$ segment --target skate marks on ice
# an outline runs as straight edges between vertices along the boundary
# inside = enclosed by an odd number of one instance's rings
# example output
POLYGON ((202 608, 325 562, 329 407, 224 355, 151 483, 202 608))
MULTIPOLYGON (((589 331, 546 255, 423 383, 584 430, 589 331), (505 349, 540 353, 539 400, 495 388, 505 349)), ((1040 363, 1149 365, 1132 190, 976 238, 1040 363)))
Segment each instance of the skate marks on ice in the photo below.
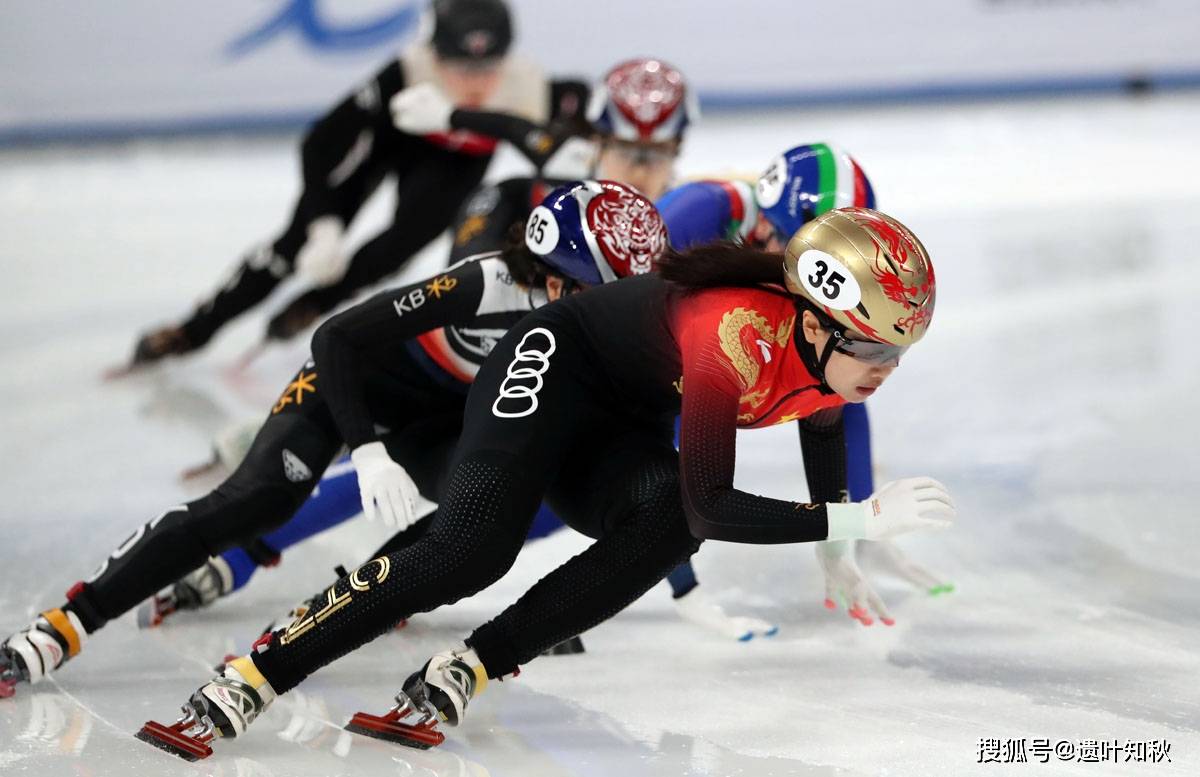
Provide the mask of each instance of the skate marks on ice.
POLYGON ((157 770, 156 758, 149 754, 118 725, 101 716, 73 695, 66 692, 52 679, 35 690, 23 685, 17 697, 0 704, 0 773, 7 775, 77 775, 81 777, 96 777, 111 773, 115 765, 132 775, 158 773, 166 777, 187 774, 170 768, 157 770))
MULTIPOLYGON (((750 755, 708 737, 675 733, 690 728, 687 709, 635 729, 605 711, 588 706, 587 694, 573 699, 539 690, 524 679, 491 685, 474 705, 464 726, 447 730, 447 743, 431 751, 419 751, 351 734, 342 728, 356 711, 381 706, 402 673, 393 668, 414 665, 497 605, 494 601, 470 603, 418 619, 405 632, 387 637, 333 664, 294 691, 279 698, 242 739, 215 741, 211 758, 191 765, 135 739, 133 735, 147 719, 174 720, 179 703, 211 672, 210 663, 229 649, 230 634, 250 634, 268 609, 262 602, 229 600, 223 607, 195 614, 153 634, 136 630, 130 615, 111 624, 82 657, 46 683, 0 704, 0 760, 8 764, 3 775, 79 774, 88 777, 116 773, 133 777, 183 777, 200 773, 223 777, 325 777, 332 774, 422 775, 429 777, 472 777, 519 774, 534 777, 653 777, 677 775, 856 775, 869 773, 819 766, 762 752, 750 755)), ((567 685, 580 672, 595 677, 620 658, 604 648, 605 658, 577 656, 541 660, 529 678, 567 685)), ((326 558, 330 549, 303 549, 282 572, 294 589, 312 555, 326 558)), ((653 691, 648 677, 638 673, 625 697, 628 705, 642 704, 653 691)), ((547 566, 551 554, 578 549, 566 542, 546 543, 531 560, 535 567, 547 566)), ((691 635, 689 628, 664 611, 656 628, 666 634, 691 635)), ((529 581, 512 580, 503 596, 518 593, 529 581)), ((654 607, 666 609, 666 591, 655 590, 654 607)), ((614 639, 625 628, 619 627, 603 641, 614 639)), ((719 709, 724 702, 712 697, 709 703, 719 709)), ((744 738, 748 749, 755 747, 754 737, 744 738)), ((732 651, 744 646, 715 643, 732 651)))
MULTIPOLYGON (((610 716, 564 700, 559 696, 534 691, 526 687, 513 687, 501 701, 484 712, 485 722, 462 732, 467 746, 486 746, 494 751, 489 762, 497 774, 520 774, 536 763, 535 775, 620 775, 624 777, 727 775, 752 775, 764 777, 851 777, 865 773, 786 758, 752 755, 715 744, 702 738, 670 730, 649 730, 636 733, 610 716)), ((655 689, 640 684, 629 693, 630 704, 635 704, 655 689)), ((681 709, 679 721, 686 722, 688 711, 681 709)), ((578 657, 562 657, 560 661, 577 661, 578 657)), ((448 738, 447 746, 458 745, 448 738)), ((719 706, 721 700, 714 698, 713 704, 719 706)))
MULTIPOLYGON (((0 703, 0 774, 129 775, 483 774, 623 774, 657 762, 656 775, 806 773, 793 761, 763 763, 738 751, 922 777, 979 773, 1196 774, 1196 664, 1183 653, 1196 643, 1195 512, 1186 501, 1196 468, 1196 350, 1186 346, 1197 325, 1194 206, 1200 201, 1195 144, 1179 131, 1200 116, 1200 98, 1183 98, 872 111, 783 113, 754 122, 716 117, 690 136, 685 159, 697 175, 725 165, 755 170, 803 124, 805 136, 836 138, 868 163, 873 178, 889 183, 884 204, 927 227, 945 291, 937 325, 888 393, 872 400, 880 463, 889 476, 910 475, 912 440, 924 441, 918 458, 958 490, 964 519, 956 531, 916 547, 920 557, 959 584, 952 600, 934 602, 894 587, 881 592, 899 619, 894 631, 862 630, 819 609, 818 575, 805 548, 808 578, 796 579, 796 554, 709 549, 699 558, 704 586, 771 592, 783 632, 764 645, 675 649, 689 636, 654 592, 622 619, 597 630, 587 678, 542 664, 517 682, 492 686, 442 748, 419 755, 341 732, 352 712, 386 705, 395 680, 378 665, 412 668, 461 629, 447 630, 400 652, 394 639, 362 661, 347 657, 283 699, 240 741, 224 742, 202 767, 188 765, 132 739, 144 720, 168 716, 209 673, 139 637, 127 621, 114 624, 57 678, 64 689, 117 726, 117 732, 46 685, 0 703), (1169 738, 1175 762, 1134 770, 1100 764, 975 767, 979 736, 1169 738), (993 482, 963 471, 962 461, 993 468, 1019 461, 1029 469, 993 482), (665 680, 645 655, 675 666, 674 676, 704 677, 702 688, 665 680), (583 735, 626 750, 604 761, 579 747, 583 735), (1100 159, 1139 159, 1136 188, 1100 159), (1135 402, 1168 419, 1155 427, 1127 415, 1135 402), (539 694, 592 710, 539 704, 539 694), (619 671, 633 671, 629 691, 613 682, 619 671), (1052 500, 1051 511, 1030 515, 1034 500, 1052 500), (1078 463, 1053 483, 1047 469, 1078 463), (1119 530, 1115 504, 1134 533, 1119 530)), ((37 442, 0 451, 11 534, 0 578, 6 631, 29 621, 28 605, 46 606, 135 525, 181 498, 174 475, 208 448, 212 405, 185 399, 146 418, 142 379, 95 389, 98 363, 126 354, 139 327, 183 312, 192 295, 210 288, 220 267, 278 220, 295 184, 291 143, 155 144, 112 150, 5 154, 0 194, 22 265, 0 288, 0 348, 19 368, 0 378, 0 437, 37 442), (200 217, 195 214, 198 174, 220 191, 200 217)), ((303 566, 357 557, 348 543, 343 552, 291 557, 272 577, 180 638, 191 641, 219 621, 243 639, 312 586, 303 566)), ((265 410, 274 396, 252 400, 217 374, 262 332, 260 315, 215 341, 211 354, 169 365, 169 378, 215 392, 217 409, 265 410)), ((304 356, 273 348, 249 370, 270 395, 304 356)), ((522 586, 487 596, 460 626, 493 616, 522 586)), ((760 468, 764 481, 802 481, 777 465, 760 468)), ((193 652, 213 661, 227 650, 224 643, 193 652)))
POLYGON ((957 607, 945 609, 905 635, 905 641, 887 652, 887 661, 896 668, 921 670, 939 685, 1009 696, 1005 706, 1058 710, 1057 725, 1080 726, 1089 712, 1091 721, 1110 720, 1111 731, 1081 734, 1092 737, 1187 740, 1200 745, 1200 688, 1180 678, 1194 678, 1200 670, 1195 648, 1194 580, 1138 562, 1118 547, 1045 516, 1013 522, 1009 530, 1039 537, 1022 561, 1043 571, 1038 575, 1005 573, 988 582, 968 578, 957 607), (1004 598, 986 594, 985 587, 1006 592, 1004 598))
POLYGON ((628 777, 727 775, 743 774, 758 777, 854 777, 863 773, 780 758, 747 756, 680 733, 663 732, 652 738, 636 739, 613 719, 526 688, 503 689, 473 713, 473 719, 434 751, 415 750, 351 734, 334 721, 347 719, 356 701, 342 690, 325 695, 297 692, 281 698, 246 739, 216 742, 214 756, 197 765, 183 763, 140 742, 88 710, 60 689, 39 689, 0 709, 0 720, 9 733, 0 760, 5 775, 66 773, 90 777, 119 772, 124 775, 170 777, 202 773, 217 777, 301 777, 342 773, 444 777, 483 777, 518 774, 534 777, 593 777, 616 774, 628 777))

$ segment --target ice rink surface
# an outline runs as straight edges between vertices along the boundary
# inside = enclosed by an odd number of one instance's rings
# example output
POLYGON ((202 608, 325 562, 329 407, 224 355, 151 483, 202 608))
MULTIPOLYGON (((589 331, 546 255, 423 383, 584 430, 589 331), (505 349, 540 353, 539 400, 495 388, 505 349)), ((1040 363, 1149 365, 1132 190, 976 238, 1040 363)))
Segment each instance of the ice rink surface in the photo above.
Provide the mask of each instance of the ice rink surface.
MULTIPOLYGON (((82 654, 49 682, 0 702, 0 775, 293 777, 342 775, 580 777, 658 775, 1200 775, 1200 624, 1197 417, 1200 376, 1197 247, 1200 243, 1200 95, 1170 96, 710 116, 693 131, 681 164, 686 175, 756 172, 787 145, 829 139, 851 150, 871 176, 884 208, 915 228, 935 257, 940 284, 937 323, 871 405, 879 479, 928 473, 950 485, 962 512, 956 530, 903 542, 912 554, 956 583, 954 595, 933 598, 886 577, 876 581, 898 624, 865 628, 827 610, 811 547, 707 544, 695 560, 704 587, 726 606, 775 620, 782 628, 774 639, 728 644, 677 619, 664 584, 586 637, 586 655, 540 659, 514 681, 490 685, 443 747, 422 753, 347 734, 340 728, 357 709, 383 713, 400 682, 432 653, 459 640, 585 542, 565 532, 528 547, 512 572, 486 593, 431 614, 330 666, 275 704, 242 740, 218 743, 212 759, 190 766, 131 737, 148 718, 167 719, 228 650, 243 651, 267 620, 328 582, 335 563, 354 564, 385 532, 359 520, 293 551, 234 598, 145 634, 128 614, 95 636, 82 654), (1170 763, 1081 763, 978 764, 980 739, 1169 741, 1170 763)), ((273 349, 241 375, 229 368, 263 330, 261 312, 228 329, 203 356, 117 383, 100 383, 100 370, 126 357, 139 330, 181 316, 250 246, 281 229, 297 189, 294 136, 208 139, 0 152, 0 494, 0 633, 10 633, 48 606, 141 523, 198 492, 178 480, 180 470, 207 457, 210 433, 229 420, 262 415, 306 353, 304 342, 273 349)), ((780 497, 804 494, 794 429, 747 432, 740 440, 739 486, 780 497)), ((439 249, 410 264, 408 275, 432 272, 445 252, 439 249)), ((360 236, 387 214, 386 195, 362 217, 360 236)), ((492 175, 517 168, 508 156, 492 175)))

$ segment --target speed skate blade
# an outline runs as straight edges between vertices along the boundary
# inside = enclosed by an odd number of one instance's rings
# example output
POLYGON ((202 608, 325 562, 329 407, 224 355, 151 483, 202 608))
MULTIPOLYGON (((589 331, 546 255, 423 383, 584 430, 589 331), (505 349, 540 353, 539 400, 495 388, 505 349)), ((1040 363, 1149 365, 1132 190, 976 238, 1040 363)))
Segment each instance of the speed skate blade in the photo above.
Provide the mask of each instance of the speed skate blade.
POLYGON ((101 372, 101 380, 105 382, 110 382, 118 380, 140 371, 144 369, 144 365, 140 365, 131 363, 126 363, 106 368, 101 372))
POLYGON ((180 475, 180 479, 185 482, 197 479, 209 474, 217 470, 222 466, 218 457, 214 456, 210 461, 189 467, 183 470, 180 475))
POLYGON ((267 350, 268 342, 264 341, 260 341, 252 346, 242 353, 231 366, 227 368, 229 373, 236 376, 247 371, 252 364, 267 350))
POLYGON ((542 654, 546 656, 555 655, 567 655, 585 653, 585 648, 580 636, 575 636, 557 644, 542 654))
POLYGON ((436 729, 436 719, 421 725, 410 725, 399 722, 400 717, 394 712, 382 717, 360 712, 355 714, 345 727, 347 731, 419 749, 427 749, 442 744, 445 739, 444 734, 436 729))
POLYGON ((158 627, 169 613, 156 596, 148 600, 138 607, 136 619, 138 628, 143 630, 158 627))
POLYGON ((4 649, 0 647, 0 698, 9 698, 15 695, 17 683, 22 681, 25 675, 17 663, 17 659, 4 649))
POLYGON ((136 738, 153 746, 189 761, 196 761, 212 756, 212 748, 206 743, 211 739, 211 735, 206 739, 199 739, 185 734, 178 728, 179 724, 172 726, 166 726, 150 720, 135 734, 136 738))

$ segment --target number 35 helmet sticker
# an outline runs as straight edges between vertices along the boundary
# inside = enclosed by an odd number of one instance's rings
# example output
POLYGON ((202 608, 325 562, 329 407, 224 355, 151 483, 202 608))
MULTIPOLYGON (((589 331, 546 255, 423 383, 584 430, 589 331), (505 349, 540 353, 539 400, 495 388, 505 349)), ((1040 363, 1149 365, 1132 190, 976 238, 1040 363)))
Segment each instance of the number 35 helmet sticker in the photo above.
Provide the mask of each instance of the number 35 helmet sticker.
POLYGON ((808 293, 827 307, 837 310, 851 310, 861 302, 861 290, 851 271, 838 260, 826 252, 816 249, 809 249, 800 255, 797 265, 798 274, 802 284, 808 293))
POLYGON ((927 251, 910 229, 891 217, 871 209, 854 207, 829 211, 806 224, 788 241, 784 258, 785 281, 789 291, 802 297, 847 329, 875 342, 903 346, 911 345, 923 337, 931 322, 936 299, 935 272, 927 251))

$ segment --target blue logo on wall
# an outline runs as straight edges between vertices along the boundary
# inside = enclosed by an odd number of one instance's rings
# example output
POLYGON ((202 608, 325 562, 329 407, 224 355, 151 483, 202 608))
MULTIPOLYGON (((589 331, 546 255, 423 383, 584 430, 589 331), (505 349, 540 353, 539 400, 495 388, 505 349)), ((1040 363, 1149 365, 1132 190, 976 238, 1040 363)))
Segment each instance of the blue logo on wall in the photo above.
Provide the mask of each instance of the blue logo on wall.
POLYGON ((322 18, 316 7, 319 0, 285 0, 283 8, 259 27, 232 41, 227 47, 227 54, 236 57, 243 56, 274 38, 294 29, 309 46, 320 51, 351 51, 374 47, 394 40, 416 26, 420 17, 422 2, 403 2, 398 9, 360 23, 337 26, 322 18))

